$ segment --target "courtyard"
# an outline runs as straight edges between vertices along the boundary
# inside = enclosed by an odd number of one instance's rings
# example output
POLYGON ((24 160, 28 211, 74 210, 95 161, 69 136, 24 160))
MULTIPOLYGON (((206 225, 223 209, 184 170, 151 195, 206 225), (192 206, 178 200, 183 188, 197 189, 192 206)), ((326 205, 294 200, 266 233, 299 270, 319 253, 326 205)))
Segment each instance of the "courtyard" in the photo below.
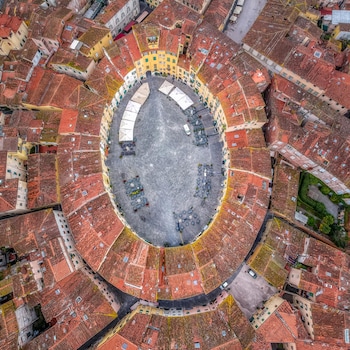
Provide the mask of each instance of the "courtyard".
POLYGON ((157 246, 176 246, 188 243, 203 231, 216 213, 216 209, 223 194, 222 142, 213 124, 213 120, 208 110, 199 100, 198 96, 186 85, 178 81, 168 80, 191 98, 194 103, 195 113, 200 120, 207 138, 207 144, 196 145, 194 126, 190 124, 188 117, 172 99, 158 91, 165 79, 153 76, 144 81, 149 84, 150 95, 138 114, 135 124, 132 152, 126 152, 118 138, 120 122, 127 103, 141 84, 136 84, 123 99, 115 114, 110 132, 110 148, 107 165, 110 169, 110 179, 113 193, 120 212, 125 218, 128 224, 140 237, 157 246), (184 123, 189 126, 191 134, 187 135, 184 129, 184 123), (135 190, 129 186, 134 186, 135 190))

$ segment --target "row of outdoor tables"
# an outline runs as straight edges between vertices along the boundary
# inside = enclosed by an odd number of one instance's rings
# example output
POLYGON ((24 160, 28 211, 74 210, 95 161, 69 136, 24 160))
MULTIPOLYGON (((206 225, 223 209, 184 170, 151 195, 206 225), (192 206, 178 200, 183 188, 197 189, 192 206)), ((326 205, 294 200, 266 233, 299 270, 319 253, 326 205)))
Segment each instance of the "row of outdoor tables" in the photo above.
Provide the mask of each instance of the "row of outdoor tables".
POLYGON ((126 194, 130 197, 131 201, 131 204, 134 210, 135 211, 136 211, 144 206, 148 206, 149 204, 147 199, 144 195, 144 191, 139 177, 137 176, 129 180, 125 180, 124 183, 126 194))

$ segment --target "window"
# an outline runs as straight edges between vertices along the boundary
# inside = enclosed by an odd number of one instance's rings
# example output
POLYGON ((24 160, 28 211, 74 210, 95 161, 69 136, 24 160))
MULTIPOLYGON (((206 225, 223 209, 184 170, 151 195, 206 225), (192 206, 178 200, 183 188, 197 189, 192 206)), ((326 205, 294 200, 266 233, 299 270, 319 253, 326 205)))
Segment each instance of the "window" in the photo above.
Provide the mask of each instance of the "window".
POLYGON ((157 59, 155 55, 153 58, 154 61, 157 59))
POLYGON ((149 61, 148 58, 145 58, 145 62, 148 62, 149 61))

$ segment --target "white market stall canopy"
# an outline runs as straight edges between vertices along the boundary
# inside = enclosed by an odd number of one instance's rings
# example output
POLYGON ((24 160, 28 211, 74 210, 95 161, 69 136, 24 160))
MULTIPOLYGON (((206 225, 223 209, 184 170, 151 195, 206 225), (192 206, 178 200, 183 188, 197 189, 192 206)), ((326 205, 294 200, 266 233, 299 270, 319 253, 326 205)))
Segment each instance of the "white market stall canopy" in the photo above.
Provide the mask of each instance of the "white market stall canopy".
POLYGON ((131 99, 131 101, 133 101, 143 105, 147 99, 150 93, 150 91, 148 83, 145 83, 140 86, 140 87, 135 93, 131 99))
POLYGON ((125 109, 125 111, 128 111, 133 112, 137 114, 139 111, 141 107, 141 104, 133 101, 129 101, 125 109))
POLYGON ((134 122, 135 122, 138 114, 134 112, 126 111, 125 111, 122 118, 122 122, 124 120, 128 120, 134 122))
POLYGON ((133 141, 133 129, 121 129, 120 127, 119 132, 119 142, 133 141))
POLYGON ((183 91, 176 87, 170 94, 169 96, 179 105, 182 110, 184 110, 191 106, 193 103, 193 102, 183 91))
POLYGON ((174 87, 174 85, 169 82, 165 80, 159 89, 159 91, 166 95, 168 95, 170 92, 174 87))
POLYGON ((148 97, 150 92, 148 83, 143 83, 140 87, 134 94, 130 101, 128 103, 123 114, 119 130, 119 142, 133 141, 133 131, 137 117, 142 105, 144 104, 148 97))
POLYGON ((122 129, 129 130, 134 128, 134 126, 135 122, 133 121, 123 119, 121 120, 120 129, 122 129))
POLYGON ((236 6, 236 8, 234 10, 233 14, 238 15, 241 13, 243 8, 240 6, 236 6))

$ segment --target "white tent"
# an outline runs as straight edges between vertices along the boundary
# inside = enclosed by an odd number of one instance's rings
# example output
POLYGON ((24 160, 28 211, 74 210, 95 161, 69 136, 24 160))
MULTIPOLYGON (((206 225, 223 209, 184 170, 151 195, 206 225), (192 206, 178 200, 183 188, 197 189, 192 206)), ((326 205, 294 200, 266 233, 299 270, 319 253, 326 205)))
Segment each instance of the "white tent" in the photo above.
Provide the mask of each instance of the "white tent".
POLYGON ((150 91, 148 83, 145 83, 140 86, 140 87, 134 94, 131 100, 140 104, 143 105, 147 99, 150 93, 150 91))
POLYGON ((182 110, 184 110, 191 106, 193 103, 193 102, 183 91, 176 87, 170 94, 169 96, 173 99, 174 99, 177 104, 179 105, 182 110))
POLYGON ((233 14, 238 15, 242 12, 242 7, 240 6, 236 6, 236 8, 234 10, 233 14))
POLYGON ((123 119, 121 120, 120 129, 132 129, 134 128, 135 122, 133 121, 123 119))
POLYGON ((183 109, 181 110, 185 110, 193 104, 193 101, 186 95, 184 95, 183 98, 181 98, 179 102, 178 102, 180 106, 183 109))
POLYGON ((174 87, 174 85, 169 82, 165 80, 159 89, 159 91, 166 95, 168 95, 174 87))
POLYGON ((133 141, 133 129, 121 129, 120 127, 119 132, 119 142, 132 141, 133 141))
POLYGON ((141 107, 141 104, 133 101, 129 101, 125 109, 125 111, 135 112, 137 114, 139 111, 141 107))
POLYGON ((137 113, 128 111, 125 111, 123 115, 122 120, 128 120, 134 122, 135 122, 137 117, 137 113))

